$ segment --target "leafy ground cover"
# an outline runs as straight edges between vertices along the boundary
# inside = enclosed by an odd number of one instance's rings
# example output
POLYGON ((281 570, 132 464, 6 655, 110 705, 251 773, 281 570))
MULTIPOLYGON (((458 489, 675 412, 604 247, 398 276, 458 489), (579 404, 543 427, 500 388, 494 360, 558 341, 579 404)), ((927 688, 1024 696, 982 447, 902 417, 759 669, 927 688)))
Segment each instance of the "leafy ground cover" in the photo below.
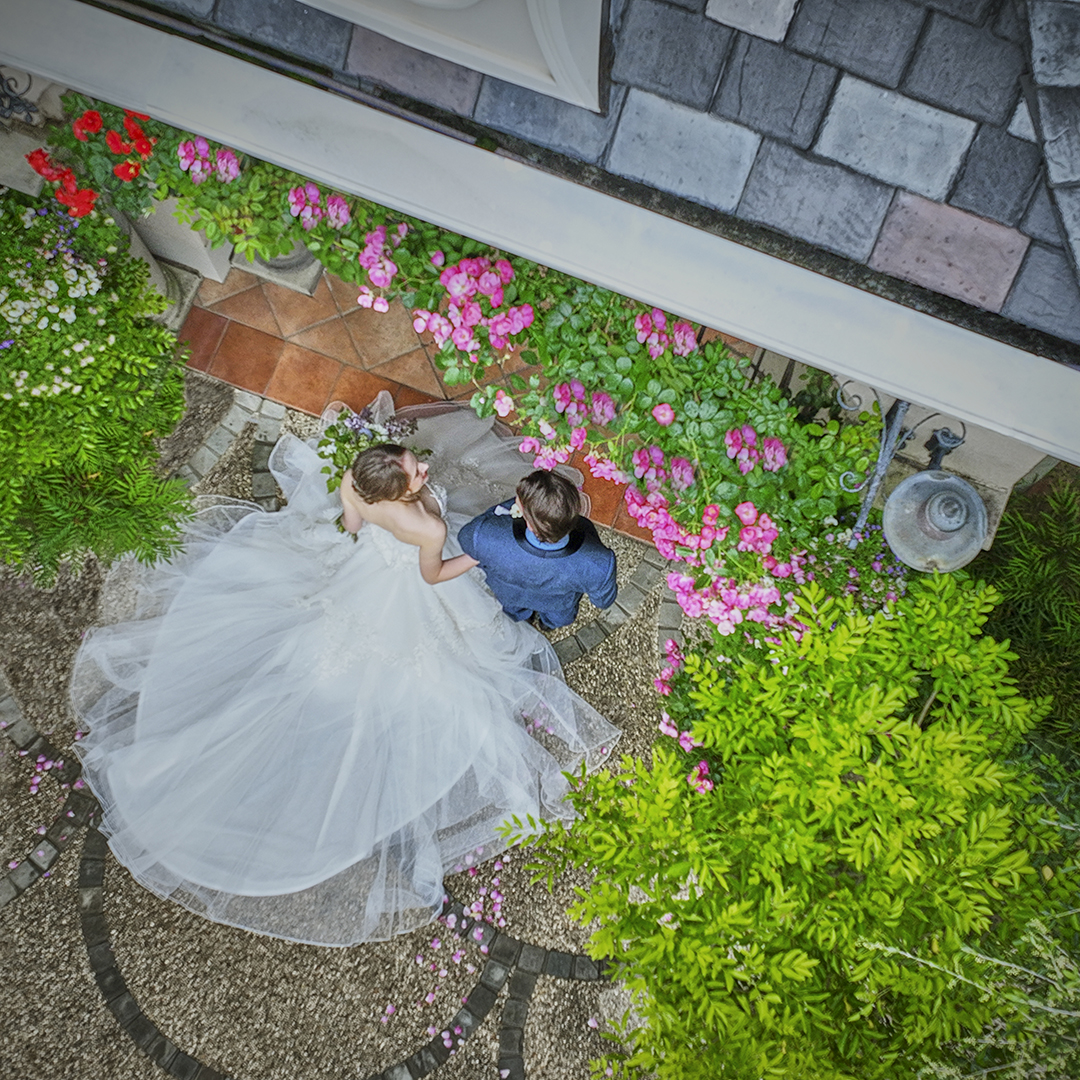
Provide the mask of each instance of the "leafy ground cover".
POLYGON ((183 411, 183 369, 174 361, 175 337, 150 319, 165 303, 147 284, 147 266, 127 254, 127 239, 110 216, 95 210, 73 219, 51 198, 33 199, 4 190, 0 196, 0 560, 28 570, 43 582, 53 580, 62 561, 79 561, 91 552, 106 561, 131 550, 147 560, 172 550, 179 518, 188 504, 183 486, 157 476, 155 439, 167 435, 183 411))

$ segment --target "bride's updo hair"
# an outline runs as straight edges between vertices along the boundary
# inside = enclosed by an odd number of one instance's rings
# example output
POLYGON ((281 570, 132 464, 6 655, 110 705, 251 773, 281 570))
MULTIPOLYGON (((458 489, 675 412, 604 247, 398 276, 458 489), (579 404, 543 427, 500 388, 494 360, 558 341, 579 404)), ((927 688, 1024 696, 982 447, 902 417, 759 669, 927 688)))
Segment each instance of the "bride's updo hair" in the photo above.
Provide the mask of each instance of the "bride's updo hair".
POLYGON ((370 447, 357 455, 350 468, 355 491, 365 503, 371 504, 383 501, 415 501, 420 497, 418 492, 409 494, 407 490, 411 479, 401 463, 407 451, 405 447, 388 443, 370 447))

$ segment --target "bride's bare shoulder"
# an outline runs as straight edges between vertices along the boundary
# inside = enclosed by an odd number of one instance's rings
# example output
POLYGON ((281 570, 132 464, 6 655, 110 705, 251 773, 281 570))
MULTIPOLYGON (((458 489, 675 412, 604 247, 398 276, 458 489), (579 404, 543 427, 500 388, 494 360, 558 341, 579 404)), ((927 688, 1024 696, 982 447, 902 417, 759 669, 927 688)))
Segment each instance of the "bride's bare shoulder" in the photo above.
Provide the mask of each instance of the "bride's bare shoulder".
POLYGON ((401 541, 418 546, 445 537, 446 526, 440 517, 433 515, 420 501, 412 502, 388 501, 371 505, 368 509, 368 520, 385 528, 401 541))

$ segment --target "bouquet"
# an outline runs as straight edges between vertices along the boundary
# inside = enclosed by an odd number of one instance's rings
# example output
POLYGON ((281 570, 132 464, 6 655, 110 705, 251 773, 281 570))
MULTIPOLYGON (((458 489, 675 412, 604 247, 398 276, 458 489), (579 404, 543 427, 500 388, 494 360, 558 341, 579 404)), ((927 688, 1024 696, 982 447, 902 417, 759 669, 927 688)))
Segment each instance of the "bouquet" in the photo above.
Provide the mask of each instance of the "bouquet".
MULTIPOLYGON (((400 442, 402 438, 416 433, 417 421, 391 415, 384 419, 378 419, 371 407, 367 405, 358 414, 343 406, 335 421, 327 426, 317 446, 318 455, 329 463, 320 470, 328 475, 327 488, 331 493, 337 490, 344 474, 359 453, 375 445, 400 442)), ((422 450, 416 456, 423 456, 422 450)))

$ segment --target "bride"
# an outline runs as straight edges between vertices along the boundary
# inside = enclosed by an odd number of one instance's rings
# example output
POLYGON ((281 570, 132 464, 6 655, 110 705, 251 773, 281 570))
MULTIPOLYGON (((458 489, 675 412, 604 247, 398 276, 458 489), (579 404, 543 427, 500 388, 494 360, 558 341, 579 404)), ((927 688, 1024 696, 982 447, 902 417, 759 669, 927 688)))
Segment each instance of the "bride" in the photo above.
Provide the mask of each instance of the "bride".
MULTIPOLYGON (((405 447, 377 446, 359 455, 337 498, 329 495, 314 444, 285 435, 274 448, 270 465, 289 502, 276 514, 236 500, 214 499, 187 525, 183 553, 147 568, 127 561, 110 574, 103 601, 109 625, 89 632, 76 660, 71 697, 88 736, 80 743, 85 777, 103 808, 103 830, 116 857, 144 886, 212 920, 291 940, 332 946, 386 938, 430 922, 443 907, 443 873, 490 858, 506 846, 498 828, 508 817, 571 818, 565 773, 604 762, 620 733, 566 686, 550 643, 527 623, 510 621, 453 539, 466 516, 447 512, 423 462, 405 447)), ((473 514, 512 494, 514 480, 529 469, 473 412, 461 409, 422 418, 413 445, 434 449, 432 471, 447 479, 451 507, 473 514)))

